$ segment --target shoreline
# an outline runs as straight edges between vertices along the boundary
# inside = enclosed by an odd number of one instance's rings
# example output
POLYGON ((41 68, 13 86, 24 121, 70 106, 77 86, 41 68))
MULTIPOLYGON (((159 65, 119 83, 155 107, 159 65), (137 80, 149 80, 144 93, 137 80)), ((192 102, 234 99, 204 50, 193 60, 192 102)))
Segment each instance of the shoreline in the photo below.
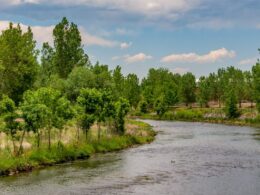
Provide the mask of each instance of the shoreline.
POLYGON ((214 118, 211 119, 207 118, 203 118, 197 119, 199 118, 189 119, 184 119, 179 118, 177 119, 173 118, 161 117, 161 118, 155 115, 146 115, 144 116, 132 116, 132 119, 142 119, 162 121, 172 121, 191 122, 199 122, 213 124, 219 124, 233 126, 240 126, 249 127, 260 128, 260 122, 249 122, 245 120, 237 119, 232 119, 214 118))
POLYGON ((63 145, 57 144, 52 146, 51 151, 45 148, 32 150, 27 152, 23 155, 18 157, 6 158, 0 158, 0 177, 5 177, 13 175, 17 175, 20 173, 30 172, 37 169, 43 169, 44 167, 53 166, 73 162, 79 160, 86 160, 95 154, 102 153, 106 153, 119 151, 141 145, 150 143, 154 141, 156 133, 149 124, 139 121, 130 121, 134 124, 139 127, 136 130, 136 134, 118 136, 118 135, 107 138, 103 138, 97 142, 97 140, 89 142, 68 144, 63 145), (145 132, 145 135, 139 134, 137 134, 141 132, 145 132))

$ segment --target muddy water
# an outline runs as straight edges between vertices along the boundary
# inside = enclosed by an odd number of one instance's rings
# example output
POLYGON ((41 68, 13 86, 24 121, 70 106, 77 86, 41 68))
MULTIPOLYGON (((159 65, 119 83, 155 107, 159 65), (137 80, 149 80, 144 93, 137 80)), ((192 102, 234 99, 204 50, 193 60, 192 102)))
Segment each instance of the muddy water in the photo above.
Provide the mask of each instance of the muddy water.
POLYGON ((0 194, 38 195, 74 195, 97 194, 133 194, 148 195, 170 194, 183 195, 187 194, 202 195, 260 195, 260 131, 254 128, 242 127, 237 127, 199 123, 148 121, 158 133, 156 140, 152 144, 130 149, 117 153, 103 154, 97 155, 88 160, 64 165, 47 168, 22 175, 3 178, 0 178, 0 194))

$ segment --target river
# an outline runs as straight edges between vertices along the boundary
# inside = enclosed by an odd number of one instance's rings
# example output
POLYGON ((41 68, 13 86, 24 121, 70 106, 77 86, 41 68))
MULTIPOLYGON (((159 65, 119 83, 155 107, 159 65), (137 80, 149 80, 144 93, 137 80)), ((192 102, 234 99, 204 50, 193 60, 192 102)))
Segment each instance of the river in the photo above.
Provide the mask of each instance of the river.
POLYGON ((158 134, 155 141, 151 144, 129 149, 114 153, 96 155, 87 160, 36 170, 30 173, 26 173, 14 176, 0 178, 0 194, 9 195, 54 195, 119 194, 162 195, 166 194, 179 195, 260 195, 260 130, 253 128, 201 123, 179 122, 170 122, 146 120, 149 124, 153 125, 158 134))

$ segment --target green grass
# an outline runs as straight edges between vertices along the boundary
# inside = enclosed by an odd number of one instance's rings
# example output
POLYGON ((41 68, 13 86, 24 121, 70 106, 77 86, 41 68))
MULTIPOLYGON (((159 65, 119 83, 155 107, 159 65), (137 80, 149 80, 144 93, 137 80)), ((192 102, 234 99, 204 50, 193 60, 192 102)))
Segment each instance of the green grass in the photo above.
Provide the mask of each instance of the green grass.
POLYGON ((8 149, 0 151, 0 175, 8 175, 13 174, 24 171, 29 171, 34 168, 61 163, 65 162, 72 161, 79 159, 85 159, 95 153, 103 153, 121 150, 127 148, 137 145, 142 144, 149 143, 154 140, 155 134, 149 125, 143 122, 130 120, 126 123, 137 126, 138 128, 137 132, 141 131, 146 132, 146 136, 135 135, 113 136, 108 138, 104 137, 98 141, 99 140, 93 140, 88 142, 84 141, 67 144, 57 143, 53 144, 49 151, 45 146, 40 149, 33 149, 27 152, 22 156, 18 157, 14 157, 8 149))
POLYGON ((223 108, 191 108, 193 109, 185 108, 178 108, 167 112, 161 117, 158 116, 153 113, 141 114, 143 115, 138 116, 138 118, 146 119, 161 120, 167 120, 172 121, 170 120, 183 121, 204 122, 215 123, 231 125, 245 126, 249 126, 260 127, 260 116, 259 114, 256 118, 255 116, 256 110, 254 109, 250 109, 246 108, 240 109, 241 112, 243 116, 246 116, 246 118, 228 119, 224 117, 224 113, 223 108))

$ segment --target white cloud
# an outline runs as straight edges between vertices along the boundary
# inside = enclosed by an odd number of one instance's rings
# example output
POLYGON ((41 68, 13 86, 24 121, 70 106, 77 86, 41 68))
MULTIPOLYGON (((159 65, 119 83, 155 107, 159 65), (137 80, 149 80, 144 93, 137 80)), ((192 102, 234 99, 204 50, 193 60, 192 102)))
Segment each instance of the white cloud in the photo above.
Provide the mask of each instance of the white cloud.
MULTIPOLYGON (((119 45, 118 42, 109 40, 104 38, 89 34, 83 27, 79 27, 79 29, 81 33, 82 38, 82 42, 83 44, 88 46, 95 45, 105 47, 113 47, 119 45)), ((52 25, 50 26, 31 26, 31 28, 33 32, 35 40, 39 43, 48 42, 52 43, 53 41, 52 33, 54 26, 52 25)), ((0 21, 0 31, 7 29, 9 26, 9 21, 0 21)), ((28 27, 27 25, 21 24, 20 25, 23 31, 26 31, 28 27)))
POLYGON ((3 5, 15 5, 25 3, 37 3, 39 4, 44 3, 62 5, 85 5, 95 7, 102 7, 121 10, 123 11, 146 15, 147 16, 162 16, 169 17, 178 13, 182 13, 198 6, 202 0, 142 0, 140 3, 140 0, 55 0, 51 1, 47 0, 15 0, 7 1, 9 0, 4 0, 3 5))
POLYGON ((125 58, 125 62, 129 63, 142 62, 147 60, 152 59, 152 56, 144 54, 145 53, 137 53, 139 54, 131 55, 133 56, 128 55, 123 58, 125 58))
POLYGON ((122 49, 126 49, 132 46, 132 42, 126 43, 128 42, 124 42, 120 44, 120 48, 122 49))
POLYGON ((211 51, 207 54, 203 55, 201 55, 194 53, 193 53, 174 54, 166 56, 161 59, 161 62, 166 63, 180 62, 199 63, 212 63, 224 58, 232 58, 236 56, 236 55, 235 51, 231 50, 227 50, 226 48, 222 48, 220 49, 211 51))
POLYGON ((253 57, 253 58, 244 59, 239 62, 239 65, 252 65, 256 64, 258 58, 257 57, 253 57))

